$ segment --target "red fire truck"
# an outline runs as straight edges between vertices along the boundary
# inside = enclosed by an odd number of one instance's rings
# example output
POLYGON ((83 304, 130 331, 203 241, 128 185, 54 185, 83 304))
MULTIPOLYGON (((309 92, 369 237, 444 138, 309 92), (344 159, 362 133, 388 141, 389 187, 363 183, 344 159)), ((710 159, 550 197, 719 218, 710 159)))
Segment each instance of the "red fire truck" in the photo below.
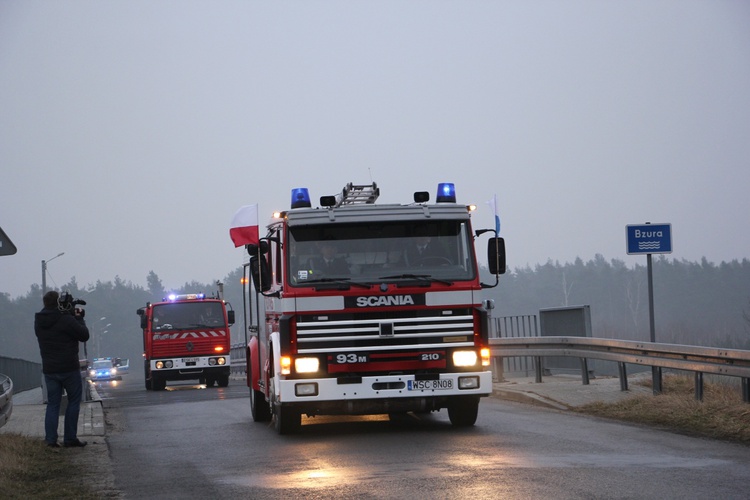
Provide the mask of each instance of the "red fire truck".
POLYGON ((471 206, 457 203, 453 184, 440 184, 435 204, 429 204, 429 192, 414 192, 414 204, 377 205, 378 186, 349 184, 336 196, 321 196, 319 208, 312 208, 307 188, 293 189, 291 210, 275 214, 259 244, 247 246, 249 257, 246 266, 263 303, 258 314, 258 326, 247 344, 247 375, 253 420, 275 422, 276 431, 282 434, 298 431, 302 416, 425 413, 446 408, 453 426, 474 426, 480 399, 493 391, 488 340, 489 318, 480 290, 498 285, 498 275, 505 272, 505 246, 494 230, 471 230, 471 206), (473 240, 485 232, 495 233, 487 243, 489 269, 495 284, 481 284, 473 240))
POLYGON ((145 385, 147 390, 165 390, 167 381, 196 379, 210 387, 217 383, 219 387, 228 387, 230 368, 230 327, 234 322, 234 310, 227 310, 227 303, 219 298, 208 298, 203 294, 186 294, 184 295, 170 295, 161 302, 149 303, 144 307, 137 310, 143 334, 145 385))

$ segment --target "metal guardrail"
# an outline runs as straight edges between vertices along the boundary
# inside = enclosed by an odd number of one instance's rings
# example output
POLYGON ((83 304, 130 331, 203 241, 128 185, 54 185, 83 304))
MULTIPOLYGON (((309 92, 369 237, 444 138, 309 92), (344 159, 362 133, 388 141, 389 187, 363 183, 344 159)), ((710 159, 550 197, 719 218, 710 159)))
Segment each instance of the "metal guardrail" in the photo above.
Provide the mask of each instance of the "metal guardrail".
POLYGON ((651 366, 654 377, 654 394, 661 393, 661 368, 668 368, 695 372, 695 399, 703 400, 703 374, 714 374, 741 378, 743 400, 750 403, 750 351, 718 348, 579 337, 559 337, 547 336, 540 337, 489 339, 492 356, 501 357, 531 356, 536 358, 536 381, 542 382, 542 358, 546 356, 559 356, 576 357, 581 360, 583 384, 588 384, 589 372, 587 366, 587 359, 597 359, 618 362, 621 390, 627 390, 627 379, 626 364, 631 364, 651 366))
POLYGON ((10 419, 12 412, 13 381, 8 376, 0 374, 0 397, 0 427, 4 426, 6 422, 10 419))
POLYGON ((238 343, 236 344, 232 344, 230 348, 230 373, 234 375, 246 376, 246 345, 243 343, 238 343))
MULTIPOLYGON (((553 356, 580 358, 583 384, 589 385, 588 358, 617 362, 621 390, 628 391, 627 364, 647 366, 652 367, 654 395, 662 392, 662 368, 695 372, 695 398, 703 400, 703 374, 710 374, 741 378, 743 401, 750 403, 750 351, 742 350, 593 338, 587 337, 545 336, 539 337, 490 338, 489 342, 492 358, 531 357, 535 358, 536 381, 541 383, 543 374, 542 357, 553 356)), ((233 374, 244 375, 246 370, 245 345, 241 343, 231 345, 231 365, 233 374)), ((502 369, 503 364, 495 364, 502 369)))

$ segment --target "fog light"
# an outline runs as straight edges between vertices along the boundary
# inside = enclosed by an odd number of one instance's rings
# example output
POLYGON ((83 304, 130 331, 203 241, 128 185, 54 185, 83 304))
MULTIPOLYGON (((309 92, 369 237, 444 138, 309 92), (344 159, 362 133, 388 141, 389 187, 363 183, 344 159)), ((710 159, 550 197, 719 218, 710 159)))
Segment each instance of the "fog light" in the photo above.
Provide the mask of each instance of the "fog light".
POLYGON ((315 357, 308 358, 295 358, 295 369, 297 373, 313 373, 318 371, 319 367, 319 359, 315 357))
POLYGON ((295 385, 295 396, 318 396, 318 383, 300 383, 295 385))
POLYGON ((475 366, 477 362, 477 353, 474 351, 453 351, 453 362, 454 366, 459 367, 475 366))
POLYGON ((458 381, 458 385, 459 389, 474 389, 479 388, 479 377, 473 376, 469 377, 459 377, 458 381))

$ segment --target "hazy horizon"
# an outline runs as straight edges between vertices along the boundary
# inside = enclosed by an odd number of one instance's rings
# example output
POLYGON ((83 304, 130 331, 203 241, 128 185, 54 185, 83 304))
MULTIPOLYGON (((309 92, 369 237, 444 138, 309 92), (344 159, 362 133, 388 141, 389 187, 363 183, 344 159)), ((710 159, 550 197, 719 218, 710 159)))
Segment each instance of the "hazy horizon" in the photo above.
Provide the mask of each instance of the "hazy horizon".
POLYGON ((410 203, 413 191, 429 191, 433 200, 438 182, 455 182, 460 203, 476 203, 475 228, 493 227, 493 214, 486 202, 496 195, 511 268, 593 259, 596 254, 634 266, 646 258, 626 255, 626 224, 672 223, 674 259, 718 263, 749 258, 750 167, 750 3, 737 1, 590 2, 448 1, 314 2, 199 1, 59 2, 8 0, 0 3, 0 226, 19 249, 17 255, 0 257, 0 292, 20 297, 41 281, 41 261, 65 253, 48 265, 48 286, 61 286, 75 276, 80 286, 119 278, 145 287, 147 274, 154 270, 168 289, 190 281, 213 282, 243 263, 243 249, 235 249, 228 234, 231 217, 242 204, 259 203, 262 227, 273 210, 288 208, 291 188, 309 187, 313 200, 339 192, 346 183, 378 182, 381 203, 410 203))

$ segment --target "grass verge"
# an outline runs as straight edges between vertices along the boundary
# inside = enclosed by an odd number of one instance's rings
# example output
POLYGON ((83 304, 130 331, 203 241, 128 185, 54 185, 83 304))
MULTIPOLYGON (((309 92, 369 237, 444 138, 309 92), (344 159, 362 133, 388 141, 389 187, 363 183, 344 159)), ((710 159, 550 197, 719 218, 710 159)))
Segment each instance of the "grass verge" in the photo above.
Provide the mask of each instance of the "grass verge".
POLYGON ((85 484, 78 467, 74 464, 71 454, 82 451, 78 449, 50 448, 41 440, 14 434, 3 434, 0 440, 0 497, 11 499, 26 499, 31 498, 43 500, 52 499, 75 499, 90 500, 101 498, 85 484))
MULTIPOLYGON (((750 404, 743 402, 738 385, 719 382, 704 382, 703 402, 695 400, 694 380, 691 376, 675 375, 668 375, 663 377, 661 394, 657 396, 649 395, 637 395, 616 403, 593 403, 574 408, 577 412, 667 429, 683 434, 741 443, 750 446, 750 404)), ((651 379, 642 382, 644 386, 652 387, 651 379)))

